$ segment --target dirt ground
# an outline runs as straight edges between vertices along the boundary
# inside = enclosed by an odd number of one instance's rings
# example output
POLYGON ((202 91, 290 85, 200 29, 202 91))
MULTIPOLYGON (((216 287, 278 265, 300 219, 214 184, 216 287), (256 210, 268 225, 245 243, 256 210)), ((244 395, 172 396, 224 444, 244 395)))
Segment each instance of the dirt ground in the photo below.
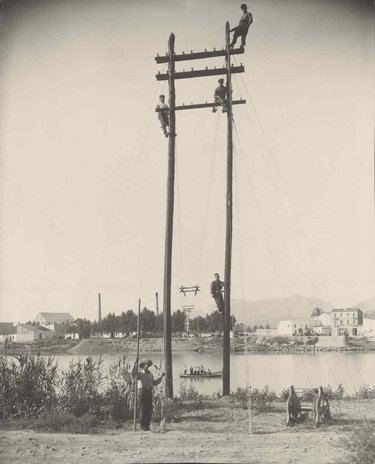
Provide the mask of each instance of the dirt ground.
POLYGON ((285 412, 283 404, 277 404, 270 412, 249 414, 247 410, 234 408, 220 401, 203 403, 197 410, 197 405, 192 403, 172 407, 168 409, 168 419, 164 432, 158 423, 152 424, 152 432, 133 432, 131 422, 120 428, 103 426, 94 434, 68 434, 42 433, 29 430, 1 430, 0 435, 0 462, 36 464, 45 463, 63 464, 109 463, 113 464, 136 463, 181 463, 198 462, 202 463, 303 464, 326 464, 347 462, 349 458, 344 442, 351 439, 353 427, 363 424, 365 420, 375 423, 375 400, 365 400, 353 402, 331 402, 331 408, 333 419, 332 423, 315 429, 311 418, 291 428, 285 428, 285 412))

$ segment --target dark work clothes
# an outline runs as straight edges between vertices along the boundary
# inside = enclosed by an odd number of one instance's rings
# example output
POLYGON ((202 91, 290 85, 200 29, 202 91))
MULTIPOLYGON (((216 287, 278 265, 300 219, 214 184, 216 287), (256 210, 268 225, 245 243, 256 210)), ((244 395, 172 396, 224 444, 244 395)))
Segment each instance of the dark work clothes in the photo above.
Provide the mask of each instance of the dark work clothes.
POLYGON ((232 38, 231 47, 233 48, 236 42, 238 37, 241 37, 241 46, 245 46, 246 44, 246 38, 248 31, 249 28, 253 21, 253 18, 251 13, 247 12, 242 15, 242 16, 240 20, 239 25, 233 29, 234 31, 233 40, 232 38))
POLYGON ((221 291, 223 288, 224 284, 225 283, 219 280, 213 280, 211 284, 211 292, 212 296, 214 299, 219 312, 224 312, 224 300, 221 291))
POLYGON ((152 414, 152 390, 146 390, 142 389, 140 395, 139 417, 141 429, 146 431, 150 429, 150 425, 152 414))

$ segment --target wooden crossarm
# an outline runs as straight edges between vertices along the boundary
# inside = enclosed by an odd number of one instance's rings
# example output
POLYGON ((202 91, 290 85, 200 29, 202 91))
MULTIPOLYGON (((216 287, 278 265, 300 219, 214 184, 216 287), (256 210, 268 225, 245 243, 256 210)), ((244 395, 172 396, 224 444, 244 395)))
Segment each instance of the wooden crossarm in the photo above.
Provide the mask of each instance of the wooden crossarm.
MULTIPOLYGON (((188 53, 176 54, 173 57, 173 61, 177 62, 178 61, 183 61, 201 59, 217 57, 225 56, 227 51, 223 49, 219 50, 213 49, 215 50, 209 51, 205 50, 204 52, 192 52, 188 53)), ((163 56, 156 55, 155 59, 156 63, 161 64, 165 63, 169 63, 169 55, 167 54, 163 56)), ((239 48, 233 49, 230 52, 231 55, 244 54, 244 47, 239 48)))
MULTIPOLYGON (((181 110, 198 109, 205 108, 211 108, 217 105, 213 104, 215 103, 210 103, 204 102, 206 103, 195 104, 191 103, 190 105, 185 105, 185 104, 178 106, 174 107, 176 111, 181 110)), ((246 100, 242 99, 238 100, 233 100, 232 103, 233 105, 246 104, 246 100)), ((168 108, 164 109, 165 108, 156 108, 155 111, 158 112, 168 112, 169 110, 168 108)))
MULTIPOLYGON (((218 68, 207 69, 197 70, 192 69, 191 71, 174 72, 173 77, 175 79, 179 79, 200 77, 220 75, 226 75, 227 71, 226 67, 222 67, 218 68)), ((238 66, 231 66, 231 72, 232 74, 244 72, 245 70, 243 65, 238 66)), ((155 78, 159 81, 168 80, 170 74, 166 73, 158 73, 155 78)))

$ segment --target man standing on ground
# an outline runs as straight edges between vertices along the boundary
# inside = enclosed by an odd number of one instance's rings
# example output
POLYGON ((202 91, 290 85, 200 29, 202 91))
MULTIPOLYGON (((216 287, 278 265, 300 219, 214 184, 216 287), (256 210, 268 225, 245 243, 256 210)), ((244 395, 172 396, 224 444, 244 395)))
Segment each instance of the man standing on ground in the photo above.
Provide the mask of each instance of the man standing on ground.
POLYGON ((211 284, 211 292, 212 296, 214 299, 217 306, 218 311, 220 312, 224 312, 224 301, 222 293, 222 290, 224 286, 224 282, 220 281, 219 273, 215 273, 214 275, 215 279, 211 284))
POLYGON ((168 112, 169 108, 167 104, 165 102, 165 97, 164 95, 160 95, 159 100, 159 102, 156 108, 164 111, 158 111, 158 117, 161 124, 162 129, 166 138, 168 135, 167 126, 169 130, 169 116, 168 112))
POLYGON ((244 47, 246 44, 246 38, 249 28, 253 21, 253 17, 251 13, 247 11, 247 5, 242 3, 241 8, 242 12, 243 10, 243 14, 240 20, 239 25, 231 30, 230 32, 234 32, 233 38, 229 48, 233 48, 236 42, 238 37, 241 37, 241 47, 244 47))
POLYGON ((227 100, 227 88, 224 84, 224 80, 225 79, 221 78, 218 81, 220 86, 215 89, 214 98, 214 105, 212 109, 212 113, 217 111, 217 106, 222 106, 222 111, 223 113, 227 111, 227 106, 226 108, 227 100))
MULTIPOLYGON (((158 379, 154 380, 152 373, 149 371, 149 367, 153 365, 152 360, 142 360, 139 365, 139 369, 142 369, 138 373, 138 378, 141 382, 142 386, 140 393, 140 401, 139 412, 140 426, 142 430, 146 431, 150 431, 150 425, 152 414, 152 388, 160 383, 165 374, 163 373, 158 379)), ((133 378, 134 376, 135 378, 138 367, 138 357, 135 362, 132 371, 133 378)))

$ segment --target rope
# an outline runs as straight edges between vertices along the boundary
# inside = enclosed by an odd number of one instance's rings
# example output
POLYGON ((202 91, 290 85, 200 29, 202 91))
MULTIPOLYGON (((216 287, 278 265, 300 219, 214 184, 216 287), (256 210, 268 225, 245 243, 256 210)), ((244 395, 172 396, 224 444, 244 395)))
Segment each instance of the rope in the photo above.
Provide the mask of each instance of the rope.
POLYGON ((211 156, 210 174, 205 207, 204 222, 202 232, 202 237, 200 241, 201 245, 199 252, 197 263, 198 263, 197 270, 197 282, 200 282, 200 277, 203 249, 205 244, 205 240, 207 228, 208 216, 208 212, 210 201, 210 195, 212 187, 212 183, 216 156, 218 141, 218 134, 221 132, 219 131, 221 119, 219 116, 220 114, 218 111, 216 118, 215 132, 214 133, 213 148, 211 156))
MULTIPOLYGON (((271 148, 271 145, 265 131, 260 119, 254 103, 243 76, 241 74, 241 78, 255 115, 255 118, 263 135, 267 148, 268 153, 269 153, 274 164, 279 181, 284 190, 284 192, 290 211, 296 222, 299 230, 301 234, 307 250, 309 251, 309 256, 318 275, 322 287, 329 302, 331 299, 328 290, 326 286, 319 267, 308 244, 307 238, 298 216, 293 208, 290 198, 289 192, 285 181, 283 177, 275 156, 271 148)), ((261 144, 246 105, 245 106, 246 113, 257 139, 269 173, 276 189, 276 184, 261 144)), ((304 265, 306 274, 308 275, 308 269, 303 256, 299 243, 294 234, 296 243, 297 245, 299 254, 304 265)), ((314 293, 318 296, 314 282, 311 282, 314 293)), ((284 197, 282 203, 286 213, 288 209, 285 203, 284 197)), ((239 90, 239 85, 235 74, 234 77, 239 90)))
MULTIPOLYGON (((156 88, 151 100, 148 110, 140 131, 137 137, 135 146, 129 160, 129 165, 134 161, 133 167, 128 170, 124 170, 124 174, 121 180, 116 194, 111 207, 104 221, 105 225, 97 246, 95 250, 90 269, 86 276, 85 281, 82 287, 83 303, 80 307, 80 313, 86 306, 87 302, 92 286, 92 282, 102 259, 104 252, 109 240, 109 234, 113 228, 117 220, 123 204, 128 192, 129 188, 131 182, 146 140, 148 136, 149 131, 153 118, 152 110, 155 103, 155 97, 160 91, 160 85, 155 85, 156 88), (143 134, 143 138, 141 144, 139 144, 143 134), (127 182, 125 182, 127 176, 127 182)), ((161 92, 163 92, 165 83, 164 81, 161 92)), ((78 302, 76 302, 76 310, 77 312, 78 302)))
MULTIPOLYGON (((290 320, 291 318, 292 320, 290 308, 288 304, 282 283, 277 268, 276 264, 274 260, 267 232, 265 224, 259 203, 252 183, 247 165, 243 155, 243 153, 238 139, 238 144, 240 151, 241 159, 245 168, 245 171, 248 177, 249 185, 253 196, 258 214, 261 220, 261 223, 265 238, 271 262, 273 266, 274 270, 283 298, 290 320)), ((304 358, 302 358, 302 362, 306 377, 310 386, 312 385, 311 381, 304 358)), ((234 123, 235 131, 238 138, 238 133, 237 128, 235 122, 234 123)), ((238 150, 234 147, 235 154, 238 150)))

